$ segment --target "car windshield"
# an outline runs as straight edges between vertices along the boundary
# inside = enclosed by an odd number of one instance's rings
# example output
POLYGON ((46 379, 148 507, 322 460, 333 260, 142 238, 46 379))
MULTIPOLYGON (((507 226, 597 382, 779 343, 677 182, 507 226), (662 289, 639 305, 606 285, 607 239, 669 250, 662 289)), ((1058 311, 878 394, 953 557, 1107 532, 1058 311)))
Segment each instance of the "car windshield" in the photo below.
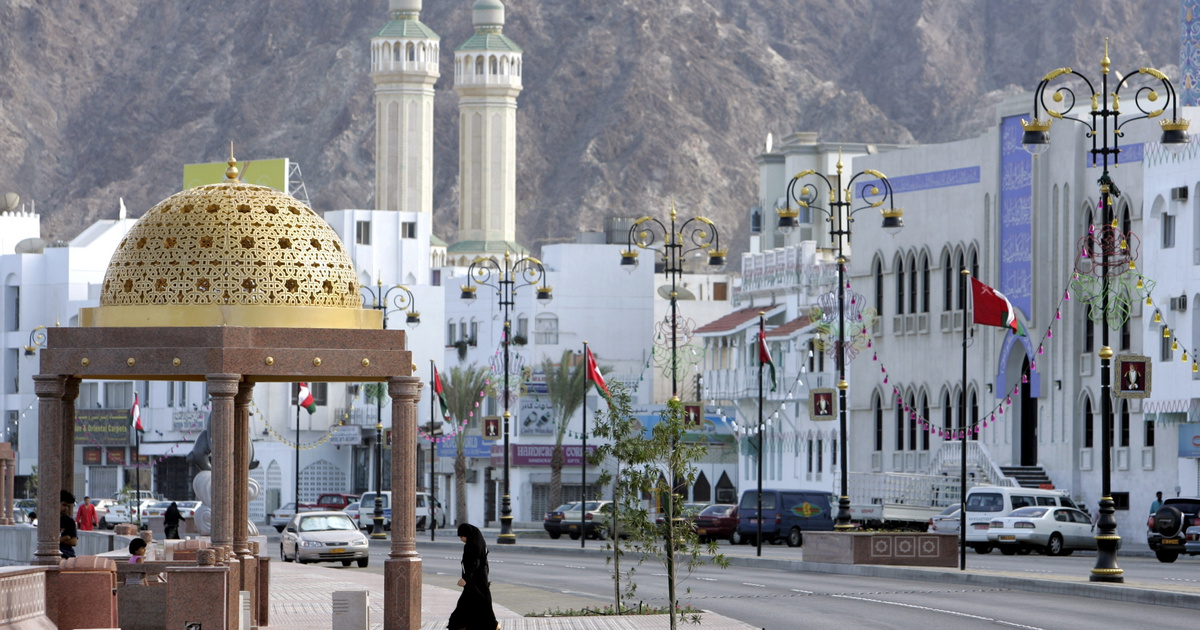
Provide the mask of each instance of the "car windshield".
POLYGON ((568 503, 559 506, 559 507, 552 511, 557 512, 564 512, 572 510, 577 507, 578 503, 568 503))
POLYGON ((587 502, 585 506, 586 511, 592 511, 596 510, 601 506, 601 502, 594 501, 590 502, 587 502))
POLYGON ((1012 517, 1039 518, 1045 515, 1049 508, 1046 507, 1037 506, 1039 507, 1024 507, 1010 512, 1007 516, 1012 517))
POLYGON ((997 512, 1003 509, 1003 499, 1001 493, 982 492, 969 495, 966 504, 966 512, 997 512))
POLYGON ((294 510, 295 503, 289 503, 280 507, 277 511, 289 511, 294 510))
MULTIPOLYGON (((360 497, 360 505, 365 504, 373 507, 375 503, 375 493, 368 493, 360 497)), ((388 508, 390 496, 388 495, 380 495, 382 502, 382 508, 388 508)))
POLYGON ((324 515, 307 517, 301 520, 299 528, 301 532, 330 531, 352 531, 358 529, 345 515, 324 515))
POLYGON ((706 516, 728 516, 735 506, 730 505, 711 505, 703 510, 699 515, 706 516))
MULTIPOLYGON (((743 497, 740 505, 742 509, 758 509, 757 500, 758 502, 757 494, 753 492, 747 492, 743 497)), ((775 494, 762 494, 762 507, 764 510, 771 509, 776 509, 775 494)))
POLYGON ((956 513, 959 509, 959 505, 952 505, 945 508, 938 516, 947 516, 951 514, 956 513))
POLYGON ((171 502, 167 501, 157 502, 150 507, 157 508, 165 509, 170 506, 171 502))

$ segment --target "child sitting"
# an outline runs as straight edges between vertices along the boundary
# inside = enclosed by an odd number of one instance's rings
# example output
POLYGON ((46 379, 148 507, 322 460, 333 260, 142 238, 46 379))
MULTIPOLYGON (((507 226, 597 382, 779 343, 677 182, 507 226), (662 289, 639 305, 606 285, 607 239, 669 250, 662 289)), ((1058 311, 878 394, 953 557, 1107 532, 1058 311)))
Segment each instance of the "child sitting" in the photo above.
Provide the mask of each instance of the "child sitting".
MULTIPOLYGON (((142 562, 147 550, 147 545, 146 541, 140 538, 135 538, 130 541, 129 548, 130 557, 129 564, 136 564, 142 562)), ((131 573, 127 575, 125 585, 145 585, 144 573, 131 573)))

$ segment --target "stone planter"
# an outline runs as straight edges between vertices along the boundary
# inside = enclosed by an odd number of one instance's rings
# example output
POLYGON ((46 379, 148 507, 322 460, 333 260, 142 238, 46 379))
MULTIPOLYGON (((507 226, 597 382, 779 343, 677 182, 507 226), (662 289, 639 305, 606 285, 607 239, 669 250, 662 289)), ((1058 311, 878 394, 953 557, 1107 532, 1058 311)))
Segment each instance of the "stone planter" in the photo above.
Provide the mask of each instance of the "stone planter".
POLYGON ((840 564, 866 564, 941 567, 956 567, 958 563, 958 536, 954 534, 899 532, 805 532, 803 539, 803 556, 805 562, 840 564))

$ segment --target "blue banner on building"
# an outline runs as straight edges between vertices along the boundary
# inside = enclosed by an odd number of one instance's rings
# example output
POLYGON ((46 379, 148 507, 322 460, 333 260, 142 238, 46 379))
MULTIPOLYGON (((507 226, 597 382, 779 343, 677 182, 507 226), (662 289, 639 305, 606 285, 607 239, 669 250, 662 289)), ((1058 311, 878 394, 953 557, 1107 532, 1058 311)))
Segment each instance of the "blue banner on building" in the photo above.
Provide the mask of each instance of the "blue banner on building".
MULTIPOLYGON (((464 453, 467 458, 491 458, 491 442, 483 440, 481 436, 477 435, 469 435, 464 437, 464 453)), ((437 455, 440 457, 455 457, 457 452, 456 440, 452 438, 437 444, 437 455)))
POLYGON ((999 289, 1028 319, 1031 314, 1032 278, 1032 158, 1021 145, 1023 130, 1020 115, 1003 118, 1001 125, 1001 180, 999 204, 1000 234, 1000 270, 999 289))
POLYGON ((1179 438, 1178 441, 1178 457, 1200 458, 1200 423, 1182 423, 1178 425, 1179 438))

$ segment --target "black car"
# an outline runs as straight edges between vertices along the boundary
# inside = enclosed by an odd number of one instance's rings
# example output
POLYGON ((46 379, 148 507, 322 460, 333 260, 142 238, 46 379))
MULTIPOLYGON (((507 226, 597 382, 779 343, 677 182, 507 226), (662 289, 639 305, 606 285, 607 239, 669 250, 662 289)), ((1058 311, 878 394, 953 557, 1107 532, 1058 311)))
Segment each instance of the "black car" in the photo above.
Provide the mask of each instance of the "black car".
POLYGON ((565 529, 562 525, 565 512, 575 508, 579 503, 575 502, 560 505, 560 506, 546 513, 544 519, 544 527, 551 539, 558 539, 564 533, 565 529))
POLYGON ((1200 552, 1187 549, 1186 540, 1186 530, 1193 526, 1200 526, 1200 498, 1182 497, 1173 497, 1165 500, 1159 510, 1149 517, 1148 525, 1147 543, 1160 562, 1173 563, 1181 553, 1188 553, 1194 555, 1200 552))

